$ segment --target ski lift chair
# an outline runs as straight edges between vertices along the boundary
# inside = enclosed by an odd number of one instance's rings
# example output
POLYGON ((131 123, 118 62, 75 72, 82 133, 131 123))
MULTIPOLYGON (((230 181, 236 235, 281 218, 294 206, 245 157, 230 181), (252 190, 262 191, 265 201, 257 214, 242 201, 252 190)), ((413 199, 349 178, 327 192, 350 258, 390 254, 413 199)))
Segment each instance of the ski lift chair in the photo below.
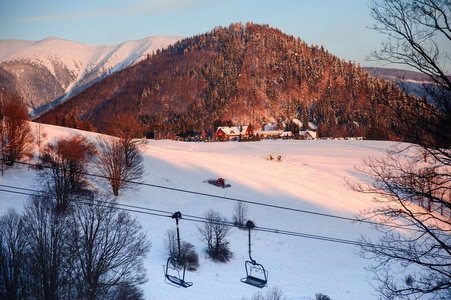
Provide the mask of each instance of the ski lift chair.
POLYGON ((185 274, 186 268, 184 265, 182 275, 180 274, 181 270, 181 269, 178 265, 178 261, 177 257, 169 257, 167 261, 167 263, 165 267, 165 274, 166 282, 177 287, 182 287, 186 288, 192 286, 193 284, 194 283, 185 281, 185 274))
POLYGON ((257 263, 254 261, 246 261, 245 263, 246 273, 246 277, 241 279, 241 282, 260 288, 266 287, 267 283, 267 272, 262 265, 257 263))
POLYGON ((267 283, 267 277, 268 273, 262 265, 258 263, 252 258, 251 253, 251 229, 255 227, 254 223, 251 221, 247 221, 246 226, 249 231, 249 256, 250 260, 245 262, 246 277, 241 279, 241 282, 260 288, 266 287, 267 283))
POLYGON ((177 234, 178 246, 178 255, 169 257, 165 266, 164 265, 165 278, 166 282, 177 287, 185 287, 183 288, 191 287, 194 283, 185 281, 186 264, 183 263, 183 269, 182 276, 180 273, 182 269, 179 262, 180 252, 180 240, 179 227, 178 220, 182 218, 181 213, 177 212, 171 217, 176 219, 177 234))

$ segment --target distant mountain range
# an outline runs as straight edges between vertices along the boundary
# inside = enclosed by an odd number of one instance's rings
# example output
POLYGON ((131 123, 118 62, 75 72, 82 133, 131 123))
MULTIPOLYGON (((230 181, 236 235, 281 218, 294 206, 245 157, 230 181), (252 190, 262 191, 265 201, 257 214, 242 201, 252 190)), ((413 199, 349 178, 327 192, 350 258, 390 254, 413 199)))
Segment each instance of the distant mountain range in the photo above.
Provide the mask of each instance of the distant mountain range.
POLYGON ((428 76, 424 74, 419 72, 400 69, 389 68, 371 67, 363 67, 364 70, 368 72, 371 76, 376 77, 382 78, 389 81, 394 83, 402 89, 406 91, 407 94, 412 94, 418 97, 424 96, 423 84, 433 84, 432 79, 428 76))
POLYGON ((363 67, 364 70, 370 73, 374 77, 379 77, 392 82, 407 81, 417 83, 431 83, 432 81, 430 77, 424 74, 419 72, 400 69, 391 68, 371 67, 363 67))
POLYGON ((24 98, 28 107, 31 116, 38 114, 82 91, 96 82, 109 75, 135 63, 181 39, 180 37, 154 36, 138 40, 125 42, 118 45, 107 46, 95 45, 87 45, 67 40, 51 37, 38 41, 31 41, 8 39, 10 40, 0 40, 0 88, 16 92, 24 98))

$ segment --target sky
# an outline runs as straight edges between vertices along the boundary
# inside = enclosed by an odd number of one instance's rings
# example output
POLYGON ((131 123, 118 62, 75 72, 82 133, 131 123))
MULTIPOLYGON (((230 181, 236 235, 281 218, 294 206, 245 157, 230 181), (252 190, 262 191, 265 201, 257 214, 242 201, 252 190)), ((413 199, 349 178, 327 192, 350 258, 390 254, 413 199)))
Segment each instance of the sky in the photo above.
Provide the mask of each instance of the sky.
POLYGON ((188 37, 211 31, 215 26, 227 26, 235 22, 265 24, 297 37, 311 45, 322 45, 326 50, 342 59, 353 61, 364 66, 382 66, 382 64, 365 60, 371 51, 379 49, 385 37, 369 28, 374 22, 370 15, 370 0, 247 0, 65 0, 0 0, 0 39, 16 39, 37 41, 52 36, 85 44, 98 45, 114 45, 130 40, 136 40, 150 36, 173 36, 188 37))

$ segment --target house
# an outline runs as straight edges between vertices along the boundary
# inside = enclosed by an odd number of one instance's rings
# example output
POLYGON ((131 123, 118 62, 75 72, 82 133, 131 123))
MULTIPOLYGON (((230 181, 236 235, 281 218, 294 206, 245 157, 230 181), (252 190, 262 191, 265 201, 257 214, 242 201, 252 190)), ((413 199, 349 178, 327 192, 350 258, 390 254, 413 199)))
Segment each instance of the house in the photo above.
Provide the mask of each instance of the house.
POLYGON ((228 140, 230 140, 239 137, 240 133, 240 129, 239 131, 238 127, 218 127, 217 132, 216 130, 216 135, 219 139, 228 140))
POLYGON ((175 132, 174 130, 171 130, 167 131, 154 131, 154 139, 175 139, 175 132))
POLYGON ((245 126, 240 126, 241 130, 241 136, 247 138, 248 138, 248 137, 253 135, 253 132, 251 126, 247 126, 247 125, 245 126))
POLYGON ((308 140, 317 139, 318 137, 317 131, 307 130, 305 131, 299 131, 300 135, 304 136, 304 138, 308 140))
POLYGON ((284 139, 292 139, 293 137, 293 133, 290 131, 285 131, 281 133, 280 137, 284 139))
POLYGON ((203 141, 210 140, 213 138, 214 132, 213 128, 209 128, 207 129, 202 129, 194 130, 193 132, 193 136, 198 139, 205 140, 203 141))
POLYGON ((256 134, 260 136, 260 138, 264 139, 271 138, 280 138, 284 131, 282 130, 263 130, 265 131, 260 130, 253 133, 256 134))
POLYGON ((252 135, 252 131, 250 127, 248 126, 235 126, 231 127, 218 127, 217 132, 216 130, 216 135, 219 139, 230 140, 235 139, 241 136, 242 137, 246 137, 246 138, 252 135))

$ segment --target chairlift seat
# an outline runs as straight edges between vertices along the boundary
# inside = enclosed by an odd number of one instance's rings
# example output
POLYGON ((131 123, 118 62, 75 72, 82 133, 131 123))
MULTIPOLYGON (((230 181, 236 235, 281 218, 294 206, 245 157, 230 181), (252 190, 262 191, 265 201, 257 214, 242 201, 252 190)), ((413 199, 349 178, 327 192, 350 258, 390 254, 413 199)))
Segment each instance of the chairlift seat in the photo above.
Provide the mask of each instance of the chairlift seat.
POLYGON ((262 265, 257 263, 254 261, 246 261, 245 265, 246 271, 246 277, 241 279, 241 282, 260 288, 266 287, 267 283, 267 272, 262 265), (252 275, 257 273, 261 276, 259 277, 254 276, 252 275))
POLYGON ((175 276, 174 276, 167 274, 166 276, 167 280, 171 282, 173 284, 177 286, 180 286, 185 288, 190 287, 194 284, 191 282, 187 282, 175 276))
POLYGON ((192 282, 188 282, 184 280, 185 274, 185 266, 183 269, 183 274, 181 277, 179 271, 177 267, 176 266, 177 262, 177 258, 175 257, 169 257, 166 266, 164 266, 165 270, 165 278, 169 281, 168 283, 172 284, 178 287, 183 287, 185 288, 190 287, 194 284, 192 282), (169 270, 174 270, 177 274, 177 276, 169 274, 169 270))
POLYGON ((265 287, 267 283, 267 281, 262 279, 251 276, 247 276, 246 278, 241 279, 241 282, 251 285, 256 287, 261 288, 265 287))

